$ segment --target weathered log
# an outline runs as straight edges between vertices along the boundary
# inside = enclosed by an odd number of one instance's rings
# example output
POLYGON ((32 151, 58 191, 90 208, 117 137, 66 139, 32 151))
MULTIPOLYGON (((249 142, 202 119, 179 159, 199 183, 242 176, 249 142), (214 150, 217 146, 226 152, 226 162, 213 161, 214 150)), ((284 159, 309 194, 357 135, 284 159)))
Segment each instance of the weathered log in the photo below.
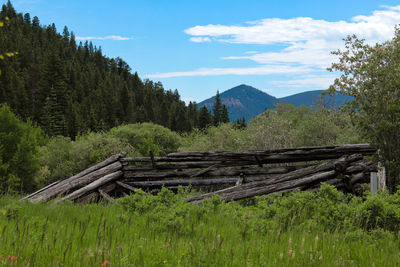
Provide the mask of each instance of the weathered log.
POLYGON ((47 201, 55 197, 60 194, 73 189, 80 186, 90 182, 108 173, 115 171, 117 165, 117 169, 120 169, 122 165, 118 160, 121 157, 125 156, 127 153, 121 153, 110 157, 104 161, 93 166, 81 172, 80 173, 58 183, 44 190, 38 190, 41 191, 29 198, 30 201, 35 202, 47 201))
POLYGON ((28 199, 48 189, 49 188, 54 186, 62 181, 63 180, 60 180, 56 181, 46 186, 31 194, 21 199, 21 201, 28 199))
POLYGON ((152 181, 140 181, 126 182, 126 185, 127 184, 134 187, 147 187, 178 186, 180 185, 185 186, 191 185, 196 186, 203 185, 201 186, 208 185, 230 184, 235 184, 238 180, 238 178, 219 178, 215 179, 180 179, 174 180, 152 181))
POLYGON ((66 196, 65 196, 58 201, 56 202, 60 202, 66 200, 74 200, 78 198, 83 195, 95 190, 99 187, 106 184, 114 181, 122 176, 123 172, 118 170, 114 172, 106 175, 96 180, 91 180, 93 181, 89 184, 73 192, 66 196))
POLYGON ((116 181, 116 184, 123 188, 124 188, 132 192, 134 192, 138 189, 133 187, 133 186, 127 184, 120 181, 116 181))
MULTIPOLYGON (((297 179, 273 184, 265 186, 254 187, 248 188, 242 188, 246 185, 241 185, 233 187, 235 190, 220 192, 218 191, 211 194, 213 195, 217 194, 220 195, 221 199, 228 202, 229 201, 238 200, 251 197, 267 194, 284 190, 288 190, 312 183, 318 181, 326 180, 330 178, 335 177, 338 173, 334 170, 318 173, 312 175, 297 179)), ((185 201, 196 203, 200 203, 204 199, 203 194, 202 196, 194 197, 187 199, 185 201)))
POLYGON ((100 189, 98 189, 99 194, 103 197, 102 198, 111 203, 115 203, 115 199, 114 199, 109 195, 107 193, 100 189))
POLYGON ((369 175, 367 175, 364 173, 355 173, 350 176, 350 183, 353 185, 359 183, 364 183, 369 182, 369 175))
POLYGON ((100 187, 99 189, 106 193, 109 193, 115 190, 116 186, 116 184, 114 183, 110 183, 112 184, 108 184, 100 187))
MULTIPOLYGON (((280 174, 287 173, 294 170, 300 169, 304 166, 288 166, 284 167, 247 168, 232 168, 213 170, 207 170, 207 172, 202 173, 203 177, 215 177, 234 176, 238 176, 242 173, 247 176, 250 175, 259 175, 280 174)), ((137 180, 144 179, 151 179, 174 178, 190 178, 199 173, 200 172, 192 170, 188 171, 158 172, 149 172, 141 173, 137 172, 133 173, 124 171, 124 178, 137 180)), ((266 176, 259 179, 265 179, 271 176, 266 176)))
POLYGON ((349 173, 368 172, 376 172, 377 170, 378 169, 376 164, 372 162, 359 162, 351 164, 349 167, 347 167, 345 172, 349 174, 349 173))
POLYGON ((82 204, 85 204, 93 202, 98 198, 99 194, 98 192, 94 192, 90 193, 78 199, 78 202, 82 204))
POLYGON ((197 177, 202 175, 210 171, 216 169, 219 165, 217 164, 213 164, 215 165, 212 165, 206 168, 195 173, 190 176, 192 177, 197 177))
MULTIPOLYGON (((349 145, 335 146, 290 148, 267 150, 241 151, 226 151, 204 152, 181 152, 171 153, 166 157, 161 157, 155 158, 155 162, 172 162, 177 161, 181 162, 200 161, 243 161, 243 160, 251 162, 255 164, 276 163, 288 162, 309 161, 316 160, 333 159, 338 158, 343 155, 357 153, 365 155, 373 155, 377 150, 368 144, 347 144, 349 145), (254 159, 256 155, 259 160, 254 159)), ((125 158, 121 161, 134 162, 151 162, 150 158, 125 158)))
POLYGON ((330 154, 334 153, 339 154, 352 154, 356 153, 365 155, 366 154, 372 154, 376 152, 376 149, 371 147, 369 144, 347 144, 345 145, 333 146, 307 147, 289 148, 266 150, 235 151, 226 151, 204 152, 181 152, 171 153, 166 156, 169 158, 177 158, 200 157, 198 158, 217 157, 221 156, 228 157, 257 156, 268 156, 281 154, 292 155, 298 155, 296 156, 315 154, 330 154))
POLYGON ((313 166, 290 172, 290 173, 279 175, 274 178, 262 181, 253 182, 237 186, 191 198, 185 199, 190 202, 198 202, 205 198, 210 197, 216 194, 220 195, 224 200, 229 201, 258 195, 275 191, 289 189, 287 188, 301 186, 307 183, 323 180, 327 180, 338 173, 334 170, 338 164, 341 170, 344 163, 350 164, 363 158, 361 154, 356 154, 348 156, 343 156, 339 159, 313 166), (306 177, 308 179, 303 179, 302 177, 306 177))

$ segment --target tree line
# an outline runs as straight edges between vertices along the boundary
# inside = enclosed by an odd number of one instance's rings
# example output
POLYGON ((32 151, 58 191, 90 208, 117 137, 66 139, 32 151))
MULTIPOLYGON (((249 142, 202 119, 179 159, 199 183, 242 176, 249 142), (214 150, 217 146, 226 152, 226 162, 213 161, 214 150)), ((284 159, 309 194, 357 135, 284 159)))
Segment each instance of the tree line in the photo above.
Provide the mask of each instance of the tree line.
MULTIPOLYGON (((101 48, 96 47, 90 42, 76 42, 74 33, 65 26, 62 33, 58 33, 54 23, 48 26, 41 26, 38 16, 31 17, 29 13, 23 14, 17 13, 10 2, 1 7, 0 20, 7 21, 7 27, 0 27, 0 52, 11 51, 18 51, 18 55, 13 57, 6 57, 0 61, 0 68, 2 72, 0 79, 0 103, 7 103, 16 114, 23 119, 29 118, 38 124, 50 136, 62 135, 73 138, 79 134, 90 131, 103 131, 122 124, 142 122, 152 122, 169 128, 174 131, 181 132, 187 132, 195 128, 204 128, 217 121, 222 121, 220 113, 224 110, 217 106, 216 118, 207 110, 198 110, 196 102, 191 102, 187 105, 181 99, 178 91, 165 90, 160 82, 155 82, 146 79, 142 80, 122 58, 108 58, 103 55, 101 48)), ((224 122, 229 120, 224 117, 224 122)))

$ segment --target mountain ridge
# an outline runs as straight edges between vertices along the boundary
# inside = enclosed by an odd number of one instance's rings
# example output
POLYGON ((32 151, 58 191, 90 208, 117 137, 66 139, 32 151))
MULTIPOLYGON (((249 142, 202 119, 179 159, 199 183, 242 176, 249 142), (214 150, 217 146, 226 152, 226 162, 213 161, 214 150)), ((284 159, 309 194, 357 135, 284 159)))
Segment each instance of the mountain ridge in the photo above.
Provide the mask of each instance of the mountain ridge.
MULTIPOLYGON (((295 106, 299 106, 303 105, 311 107, 316 101, 321 100, 321 95, 324 90, 317 90, 307 91, 284 97, 278 98, 251 86, 244 84, 239 85, 220 93, 220 97, 223 104, 227 106, 230 120, 233 121, 244 117, 248 121, 252 118, 265 111, 265 109, 275 109, 275 104, 282 103, 292 104, 295 106)), ((323 102, 329 107, 342 106, 347 101, 351 101, 352 97, 340 94, 339 94, 335 96, 325 96, 323 102)), ((215 100, 215 95, 198 103, 198 108, 205 106, 211 111, 215 100)))

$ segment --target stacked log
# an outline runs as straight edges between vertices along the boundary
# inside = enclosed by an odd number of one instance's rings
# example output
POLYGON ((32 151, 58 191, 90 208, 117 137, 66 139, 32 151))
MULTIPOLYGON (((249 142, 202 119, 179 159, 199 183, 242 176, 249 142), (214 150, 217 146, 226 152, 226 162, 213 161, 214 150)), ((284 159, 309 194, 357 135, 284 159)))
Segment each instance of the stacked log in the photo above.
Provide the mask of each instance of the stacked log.
POLYGON ((208 197, 215 195, 219 195, 222 199, 226 201, 239 200, 245 198, 271 193, 284 190, 288 190, 299 187, 302 188, 311 184, 319 182, 327 181, 336 177, 345 170, 351 163, 362 159, 364 157, 360 154, 355 154, 348 156, 343 156, 337 160, 332 161, 304 168, 285 174, 280 175, 274 178, 261 181, 257 181, 232 187, 218 191, 186 199, 189 202, 197 203, 208 197))
POLYGON ((151 151, 149 157, 126 158, 124 153, 115 155, 100 163, 80 173, 65 180, 56 182, 24 198, 33 202, 47 201, 57 197, 57 202, 68 200, 86 203, 100 198, 113 203, 113 198, 133 193, 139 188, 149 191, 163 187, 175 189, 181 186, 188 186, 218 190, 192 198, 186 200, 193 203, 199 203, 205 198, 216 194, 221 196, 223 200, 230 201, 275 192, 282 192, 294 190, 318 190, 321 181, 335 186, 346 192, 355 193, 359 192, 362 183, 368 182, 369 173, 377 169, 376 165, 372 163, 359 161, 365 156, 372 155, 377 151, 367 144, 350 144, 339 146, 307 147, 249 151, 184 152, 168 154, 164 157, 155 157, 151 151))
MULTIPOLYGON (((67 179, 62 181, 58 181, 48 186, 44 189, 38 191, 24 198, 34 203, 47 201, 52 199, 60 195, 62 195, 77 189, 83 191, 81 190, 85 190, 80 187, 86 188, 85 194, 90 192, 93 188, 87 186, 92 184, 108 175, 112 174, 113 179, 116 179, 122 175, 121 168, 122 170, 122 165, 119 160, 120 158, 125 156, 125 153, 121 153, 110 157, 104 161, 73 176, 67 179)), ((99 186, 105 185, 104 184, 96 184, 99 186)))

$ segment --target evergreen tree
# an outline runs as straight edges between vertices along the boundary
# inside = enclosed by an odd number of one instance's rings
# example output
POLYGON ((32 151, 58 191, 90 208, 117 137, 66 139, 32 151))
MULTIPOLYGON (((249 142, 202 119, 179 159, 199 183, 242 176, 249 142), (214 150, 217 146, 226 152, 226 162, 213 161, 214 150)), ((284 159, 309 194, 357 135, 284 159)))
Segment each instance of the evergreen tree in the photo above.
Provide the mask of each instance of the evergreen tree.
POLYGON ((219 122, 223 123, 227 123, 230 122, 227 107, 226 109, 226 105, 223 105, 222 110, 221 117, 221 121, 219 122))
POLYGON ((199 123, 198 125, 200 129, 204 129, 210 126, 213 122, 213 121, 212 117, 210 113, 206 107, 207 106, 204 106, 200 109, 199 114, 199 123))
POLYGON ((236 129, 242 129, 247 127, 247 125, 246 121, 244 117, 243 117, 239 119, 234 123, 233 122, 233 127, 236 129))
POLYGON ((220 97, 219 91, 217 91, 214 104, 213 107, 213 122, 215 126, 216 126, 221 123, 223 108, 223 106, 220 97))
POLYGON ((49 135, 68 135, 73 139, 77 133, 91 131, 106 130, 122 123, 131 123, 149 121, 161 124, 179 131, 189 131, 194 127, 198 127, 197 123, 199 112, 194 105, 186 106, 180 98, 178 91, 166 91, 160 82, 154 82, 147 80, 142 81, 136 72, 132 73, 128 64, 120 58, 108 58, 102 55, 101 49, 88 42, 76 44, 74 33, 65 26, 62 34, 57 33, 54 23, 45 27, 41 27, 38 17, 27 14, 17 14, 9 2, 1 7, 0 18, 9 17, 9 25, 0 28, 0 51, 19 51, 18 56, 0 60, 0 103, 6 103, 23 119, 29 118, 42 125, 49 135))

